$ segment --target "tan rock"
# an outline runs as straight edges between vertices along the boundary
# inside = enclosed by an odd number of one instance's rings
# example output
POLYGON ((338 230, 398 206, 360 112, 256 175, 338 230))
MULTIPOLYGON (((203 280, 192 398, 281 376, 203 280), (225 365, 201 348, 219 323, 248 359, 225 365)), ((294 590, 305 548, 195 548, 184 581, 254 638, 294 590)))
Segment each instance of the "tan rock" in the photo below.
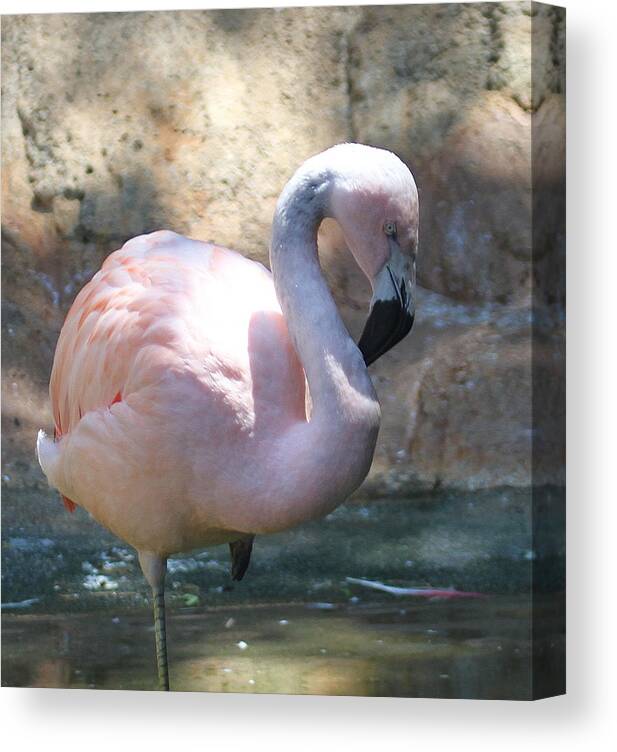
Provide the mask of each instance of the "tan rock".
POLYGON ((531 405, 531 344, 529 328, 504 333, 488 326, 479 328, 459 338, 454 345, 437 350, 425 367, 408 428, 408 453, 414 469, 421 479, 430 479, 435 486, 464 486, 472 489, 494 485, 529 485, 531 481, 532 420, 531 405))
POLYGON ((352 36, 351 92, 353 133, 359 140, 395 149, 411 166, 418 182, 421 208, 419 280, 429 288, 465 300, 515 301, 531 294, 531 112, 552 95, 562 93, 564 52, 560 38, 564 19, 562 11, 523 2, 394 7, 368 10, 352 36), (532 103, 532 22, 534 27, 534 74, 532 103))
MULTIPOLYGON (((562 12, 524 3, 352 8, 25 16, 4 17, 2 26, 3 375, 3 460, 10 466, 11 483, 41 481, 32 452, 37 427, 50 424, 46 392, 55 340, 69 304, 106 255, 132 236, 163 227, 234 247, 255 259, 266 262, 272 212, 282 185, 304 158, 336 142, 354 139, 390 148, 407 161, 416 175, 421 201, 420 282, 448 299, 422 292, 415 332, 372 369, 383 406, 383 424, 372 479, 393 478, 399 488, 529 483, 529 365, 532 352, 519 323, 530 303, 532 260, 535 264, 536 303, 553 305, 545 315, 548 341, 560 322, 564 269, 558 253, 562 243, 564 126, 562 12), (532 208, 531 149, 533 145, 535 196, 532 208), (532 259, 531 213, 535 218, 532 259)), ((352 334, 360 333, 370 292, 367 281, 353 264, 335 223, 324 224, 319 239, 324 270, 352 334)), ((556 438, 540 477, 554 479, 556 438)), ((554 373, 550 346, 544 345, 547 373, 554 373)), ((558 395, 546 399, 558 409, 558 395)))

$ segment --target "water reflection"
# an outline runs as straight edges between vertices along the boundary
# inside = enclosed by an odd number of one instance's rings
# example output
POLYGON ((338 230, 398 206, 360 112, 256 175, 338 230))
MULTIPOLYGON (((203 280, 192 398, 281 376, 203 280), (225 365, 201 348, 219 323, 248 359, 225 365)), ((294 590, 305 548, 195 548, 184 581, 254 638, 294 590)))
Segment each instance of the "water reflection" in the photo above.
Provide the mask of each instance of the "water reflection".
MULTIPOLYGON (((530 603, 523 597, 493 597, 489 602, 449 603, 440 602, 346 606, 332 611, 308 609, 304 606, 242 606, 231 609, 217 608, 200 613, 174 613, 168 625, 172 688, 178 691, 199 691, 506 699, 530 698, 530 603)), ((112 620, 100 613, 65 616, 3 616, 4 652, 3 685, 19 686, 126 689, 156 689, 152 632, 147 613, 128 612, 112 620)), ((558 665, 563 646, 559 623, 548 624, 547 659, 558 665)), ((551 609, 537 604, 549 620, 551 609)))
MULTIPOLYGON (((414 499, 343 506, 324 519, 282 534, 257 538, 249 575, 239 584, 230 582, 227 546, 192 552, 170 559, 167 592, 172 686, 175 690, 523 699, 532 696, 532 665, 535 669, 535 693, 549 694, 563 688, 563 606, 564 573, 563 498, 547 490, 542 501, 546 523, 541 534, 532 534, 532 495, 528 489, 504 489, 490 492, 446 493, 414 499), (410 586, 479 591, 490 596, 482 600, 429 601, 399 594, 410 586), (388 594, 361 585, 367 578, 395 586, 388 594), (534 588, 533 626, 530 585, 534 588)), ((36 516, 3 526, 3 685, 10 686, 156 689, 154 646, 148 590, 132 552, 78 511, 72 516, 62 514, 44 524, 36 516)), ((42 500, 19 498, 28 508, 43 508, 42 500)))

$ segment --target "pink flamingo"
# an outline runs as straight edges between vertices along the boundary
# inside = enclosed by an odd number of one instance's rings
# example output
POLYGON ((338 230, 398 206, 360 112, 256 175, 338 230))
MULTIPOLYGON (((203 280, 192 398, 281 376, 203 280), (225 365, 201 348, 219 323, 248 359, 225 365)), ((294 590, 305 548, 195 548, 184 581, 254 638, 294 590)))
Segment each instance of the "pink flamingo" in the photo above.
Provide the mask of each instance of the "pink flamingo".
POLYGON ((160 688, 169 689, 165 627, 164 582, 168 555, 227 541, 231 548, 233 579, 241 579, 248 566, 254 535, 276 532, 330 513, 360 485, 371 466, 380 420, 380 407, 366 367, 408 334, 413 322, 418 216, 417 190, 409 169, 391 152, 356 144, 340 144, 307 160, 284 187, 274 214, 270 255, 272 272, 231 250, 162 231, 132 239, 110 256, 73 302, 59 337, 49 386, 56 431, 53 439, 40 430, 36 449, 42 470, 72 511, 76 504, 137 550, 142 570, 153 591, 156 648, 160 688), (358 347, 347 332, 319 267, 316 231, 325 216, 338 220, 349 248, 374 288, 370 313, 358 347))

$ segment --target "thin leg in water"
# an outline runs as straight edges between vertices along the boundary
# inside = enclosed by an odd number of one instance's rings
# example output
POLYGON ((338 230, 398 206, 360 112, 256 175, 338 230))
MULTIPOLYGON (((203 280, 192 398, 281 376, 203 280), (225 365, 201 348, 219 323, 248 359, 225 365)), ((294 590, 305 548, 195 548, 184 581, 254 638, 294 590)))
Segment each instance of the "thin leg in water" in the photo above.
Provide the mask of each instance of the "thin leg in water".
POLYGON ((166 636, 165 603, 164 592, 165 588, 166 558, 149 552, 139 552, 139 561, 145 577, 152 589, 157 665, 158 669, 159 689, 169 691, 169 679, 166 636))

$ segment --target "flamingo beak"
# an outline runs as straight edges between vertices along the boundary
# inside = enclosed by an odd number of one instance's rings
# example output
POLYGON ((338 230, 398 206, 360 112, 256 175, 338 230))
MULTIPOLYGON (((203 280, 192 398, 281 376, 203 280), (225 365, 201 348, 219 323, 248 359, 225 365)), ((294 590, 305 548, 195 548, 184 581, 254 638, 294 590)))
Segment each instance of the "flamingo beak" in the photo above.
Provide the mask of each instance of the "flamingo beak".
POLYGON ((368 318, 358 344, 367 366, 371 364, 402 340, 410 331, 413 325, 415 313, 415 305, 412 295, 414 274, 409 275, 409 266, 398 248, 376 277, 373 286, 373 295, 368 318))

